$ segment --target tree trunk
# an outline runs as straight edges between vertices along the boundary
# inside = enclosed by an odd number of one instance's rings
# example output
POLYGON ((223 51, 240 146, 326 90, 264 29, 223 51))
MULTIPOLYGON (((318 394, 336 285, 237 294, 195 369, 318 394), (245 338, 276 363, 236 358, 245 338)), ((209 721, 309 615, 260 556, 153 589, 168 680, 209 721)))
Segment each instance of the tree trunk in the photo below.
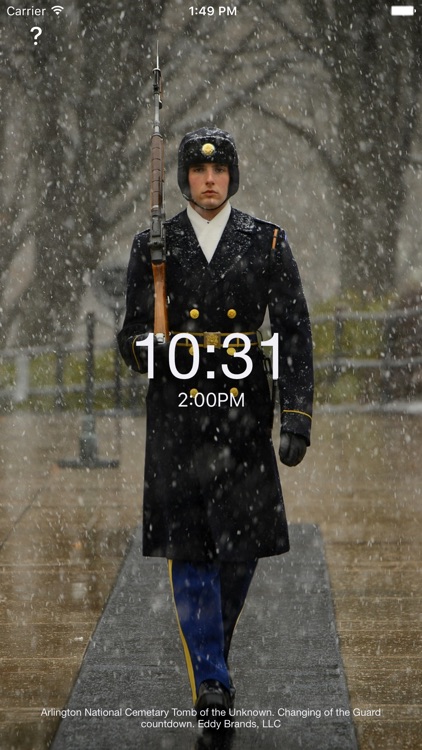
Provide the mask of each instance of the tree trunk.
POLYGON ((339 104, 338 132, 340 151, 340 163, 338 189, 341 217, 341 292, 379 297, 389 293, 396 284, 396 264, 399 227, 406 196, 405 175, 418 112, 417 99, 421 83, 420 56, 420 41, 410 26, 408 30, 390 17, 385 9, 385 4, 372 0, 365 0, 352 14, 342 6, 338 10, 341 22, 335 28, 335 52, 336 66, 331 72, 339 104))

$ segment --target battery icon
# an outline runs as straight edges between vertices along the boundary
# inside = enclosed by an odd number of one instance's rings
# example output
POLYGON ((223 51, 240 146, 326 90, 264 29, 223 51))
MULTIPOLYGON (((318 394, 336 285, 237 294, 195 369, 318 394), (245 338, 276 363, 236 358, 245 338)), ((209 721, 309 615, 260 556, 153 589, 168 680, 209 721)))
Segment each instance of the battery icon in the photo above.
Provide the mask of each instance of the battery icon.
POLYGON ((415 12, 415 9, 413 5, 405 5, 401 6, 391 6, 391 15, 394 16, 413 16, 415 12))

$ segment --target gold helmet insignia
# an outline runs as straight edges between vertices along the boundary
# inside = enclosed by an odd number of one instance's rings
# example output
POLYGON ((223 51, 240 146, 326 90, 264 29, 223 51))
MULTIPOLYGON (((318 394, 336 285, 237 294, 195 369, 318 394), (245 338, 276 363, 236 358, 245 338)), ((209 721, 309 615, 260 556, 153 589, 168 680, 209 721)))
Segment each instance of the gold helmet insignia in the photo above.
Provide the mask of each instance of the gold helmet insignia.
POLYGON ((215 146, 211 143, 206 143, 202 146, 201 151, 203 155, 208 157, 213 155, 215 151, 215 146))

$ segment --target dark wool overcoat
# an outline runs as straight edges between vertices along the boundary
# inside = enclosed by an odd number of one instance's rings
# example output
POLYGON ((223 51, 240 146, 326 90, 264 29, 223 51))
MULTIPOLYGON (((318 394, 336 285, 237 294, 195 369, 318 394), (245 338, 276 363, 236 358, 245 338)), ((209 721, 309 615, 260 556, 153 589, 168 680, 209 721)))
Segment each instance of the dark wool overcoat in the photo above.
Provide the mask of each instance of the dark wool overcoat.
MULTIPOLYGON (((194 361, 190 340, 181 339, 173 348, 173 373, 169 365, 169 345, 159 347, 155 355, 154 378, 150 378, 147 399, 147 433, 143 517, 143 553, 147 556, 163 556, 171 559, 240 561, 283 553, 289 549, 287 524, 272 437, 272 403, 268 378, 264 368, 264 355, 254 336, 248 353, 242 341, 219 347, 218 340, 214 350, 208 351, 199 335, 199 362, 194 361), (244 377, 249 360, 253 369, 244 377)), ((283 229, 274 240, 275 226, 233 209, 211 262, 206 260, 185 210, 166 223, 166 272, 170 331, 195 333, 220 332, 223 336, 235 332, 255 333, 261 327, 268 307, 272 331, 279 340, 279 383, 281 407, 281 430, 303 435, 309 445, 313 386, 311 333, 308 312, 296 264, 283 229)), ((154 291, 147 231, 135 236, 128 269, 127 308, 123 327, 118 336, 120 351, 127 364, 136 370, 145 371, 146 350, 136 346, 137 336, 153 331, 154 291)))

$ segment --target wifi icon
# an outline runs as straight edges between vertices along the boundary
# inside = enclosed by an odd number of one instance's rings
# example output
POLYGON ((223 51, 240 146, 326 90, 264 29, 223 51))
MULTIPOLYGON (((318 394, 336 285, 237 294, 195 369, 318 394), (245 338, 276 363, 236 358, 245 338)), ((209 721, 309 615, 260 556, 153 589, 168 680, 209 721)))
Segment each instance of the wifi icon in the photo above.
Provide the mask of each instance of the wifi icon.
POLYGON ((57 5, 53 6, 52 5, 52 10, 56 15, 60 15, 60 14, 63 10, 64 9, 63 6, 57 5))

